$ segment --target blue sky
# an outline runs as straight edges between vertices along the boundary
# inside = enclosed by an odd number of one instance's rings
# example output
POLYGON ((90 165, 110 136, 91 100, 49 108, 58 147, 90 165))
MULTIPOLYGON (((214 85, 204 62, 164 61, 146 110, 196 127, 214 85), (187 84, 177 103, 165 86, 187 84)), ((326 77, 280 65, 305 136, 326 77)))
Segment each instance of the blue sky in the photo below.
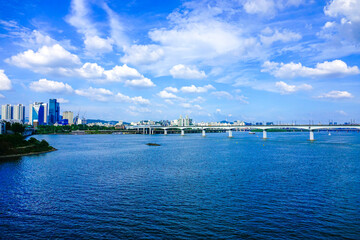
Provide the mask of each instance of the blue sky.
POLYGON ((145 119, 176 119, 181 114, 187 114, 197 121, 240 120, 248 121, 301 122, 306 123, 332 120, 342 122, 360 118, 360 0, 332 0, 328 1, 286 0, 182 1, 139 0, 125 1, 86 0, 24 1, 1 1, 0 6, 0 104, 29 104, 35 101, 48 102, 48 98, 58 98, 61 103, 61 111, 69 110, 89 118, 131 121, 145 119))

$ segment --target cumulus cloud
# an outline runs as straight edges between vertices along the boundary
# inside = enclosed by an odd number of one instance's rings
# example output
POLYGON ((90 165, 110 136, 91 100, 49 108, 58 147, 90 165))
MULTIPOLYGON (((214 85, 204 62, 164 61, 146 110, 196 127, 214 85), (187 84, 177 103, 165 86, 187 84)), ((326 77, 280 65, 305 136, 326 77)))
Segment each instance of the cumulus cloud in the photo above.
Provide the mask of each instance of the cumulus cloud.
POLYGON ((92 53, 104 53, 109 52, 113 50, 112 46, 113 42, 114 41, 110 38, 105 39, 98 36, 88 36, 84 41, 84 43, 86 47, 87 50, 92 53))
POLYGON ((8 78, 3 69, 0 69, 0 90, 10 90, 12 87, 11 80, 8 78))
POLYGON ((81 64, 81 62, 77 55, 72 54, 66 50, 58 44, 51 46, 44 46, 39 49, 35 52, 32 50, 28 50, 22 53, 20 53, 5 60, 7 63, 23 68, 29 69, 35 72, 44 73, 52 72, 60 68, 64 68, 71 67, 81 64))
POLYGON ((144 98, 140 96, 134 97, 130 97, 120 93, 118 93, 115 95, 115 99, 116 101, 125 102, 144 105, 149 105, 150 103, 150 101, 149 100, 144 98))
POLYGON ((269 28, 266 28, 260 36, 260 39, 262 43, 266 45, 270 45, 275 42, 279 42, 278 41, 286 43, 292 41, 297 41, 301 39, 302 38, 300 34, 285 29, 285 30, 280 31, 276 29, 277 30, 273 30, 269 28))
POLYGON ((217 66, 225 62, 234 62, 238 61, 238 57, 245 59, 252 58, 258 51, 260 45, 255 37, 250 37, 238 24, 234 24, 223 18, 226 10, 229 15, 233 9, 221 9, 225 12, 220 11, 220 8, 212 6, 206 2, 192 2, 183 3, 183 7, 187 10, 177 9, 168 16, 169 23, 169 27, 152 29, 148 33, 151 43, 147 45, 140 45, 136 44, 128 48, 125 48, 125 55, 121 60, 126 63, 131 63, 144 70, 152 72, 158 76, 173 75, 180 78, 206 78, 206 73, 191 66, 203 65, 210 66, 217 66), (174 66, 179 65, 180 62, 179 70, 174 66))
POLYGON ((290 85, 282 81, 278 81, 280 82, 276 82, 275 85, 279 90, 282 94, 288 94, 303 90, 311 90, 312 88, 312 86, 308 84, 294 85, 290 85))
POLYGON ((185 93, 204 93, 210 91, 208 90, 212 90, 216 89, 211 85, 210 84, 206 85, 202 87, 197 87, 194 85, 189 86, 185 86, 181 88, 181 91, 185 93))
POLYGON ((333 0, 329 2, 329 3, 324 9, 325 14, 332 17, 344 17, 351 21, 359 22, 360 20, 360 1, 354 0, 333 0))
POLYGON ((318 96, 318 98, 334 99, 347 99, 355 97, 350 93, 346 91, 339 91, 333 90, 335 91, 331 91, 327 93, 321 94, 323 95, 318 96))
POLYGON ((130 67, 129 67, 125 64, 122 66, 116 66, 111 70, 105 71, 104 73, 106 76, 108 81, 117 82, 121 82, 125 80, 140 78, 143 76, 135 69, 130 67))
POLYGON ((29 87, 30 87, 31 90, 38 92, 61 93, 71 93, 73 90, 71 86, 66 83, 48 80, 46 79, 40 79, 40 80, 30 83, 29 87))
POLYGON ((171 93, 167 92, 169 91, 164 90, 162 91, 161 91, 157 94, 160 98, 169 99, 174 99, 178 98, 175 94, 171 93))
POLYGON ((75 90, 75 93, 78 95, 86 97, 94 100, 101 101, 108 101, 110 96, 113 96, 113 92, 112 92, 109 90, 102 88, 96 88, 90 87, 87 89, 81 89, 75 90))
POLYGON ((356 66, 350 67, 344 62, 340 60, 335 60, 331 62, 326 61, 322 63, 317 63, 315 68, 306 67, 299 63, 293 63, 293 62, 286 64, 267 61, 263 64, 262 72, 268 72, 273 75, 277 77, 284 78, 293 77, 291 78, 298 77, 314 77, 312 78, 321 77, 343 77, 351 75, 355 75, 360 73, 359 68, 356 66))
POLYGON ((182 64, 180 64, 173 66, 170 70, 170 74, 171 74, 173 78, 188 79, 202 79, 206 77, 206 75, 204 71, 199 71, 198 69, 189 67, 182 64))
POLYGON ((125 82, 125 86, 128 86, 138 88, 145 88, 154 87, 156 86, 150 79, 143 77, 140 79, 126 80, 125 82))
POLYGON ((138 88, 145 88, 152 87, 156 86, 150 79, 145 77, 141 74, 134 68, 129 67, 125 64, 122 66, 116 66, 110 70, 106 70, 97 64, 95 63, 86 63, 79 69, 75 69, 75 71, 79 76, 90 79, 96 79, 102 82, 121 82, 128 86, 138 88))

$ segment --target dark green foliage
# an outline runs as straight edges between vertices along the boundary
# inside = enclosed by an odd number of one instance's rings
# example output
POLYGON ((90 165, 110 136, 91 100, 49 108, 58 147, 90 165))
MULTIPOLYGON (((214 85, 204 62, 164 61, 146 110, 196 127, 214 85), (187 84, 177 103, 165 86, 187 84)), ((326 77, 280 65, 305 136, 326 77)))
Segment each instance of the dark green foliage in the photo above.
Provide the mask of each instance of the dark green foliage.
POLYGON ((79 130, 82 131, 90 131, 109 130, 115 130, 115 127, 95 126, 80 125, 64 126, 54 126, 46 125, 42 125, 37 127, 37 134, 57 134, 55 133, 63 134, 70 133, 70 132, 79 130))
POLYGON ((0 135, 0 156, 18 154, 24 154, 28 153, 39 152, 48 151, 53 149, 53 147, 49 146, 49 144, 47 141, 43 140, 40 141, 35 138, 31 137, 29 140, 25 140, 25 139, 22 135, 18 134, 15 134, 11 135, 0 135))
POLYGON ((25 126, 23 124, 17 123, 13 123, 10 128, 14 133, 17 133, 22 134, 25 130, 25 126))

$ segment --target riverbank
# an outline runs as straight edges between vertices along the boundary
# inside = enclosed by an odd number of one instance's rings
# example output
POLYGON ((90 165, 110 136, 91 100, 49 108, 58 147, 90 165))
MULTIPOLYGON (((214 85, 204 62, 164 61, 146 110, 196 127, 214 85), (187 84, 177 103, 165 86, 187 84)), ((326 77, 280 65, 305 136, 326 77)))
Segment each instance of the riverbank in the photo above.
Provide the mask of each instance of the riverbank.
POLYGON ((53 149, 45 151, 39 152, 33 152, 21 154, 5 155, 0 155, 0 161, 1 159, 12 158, 21 157, 26 156, 35 155, 47 153, 55 151, 57 151, 57 149, 53 148, 53 149))

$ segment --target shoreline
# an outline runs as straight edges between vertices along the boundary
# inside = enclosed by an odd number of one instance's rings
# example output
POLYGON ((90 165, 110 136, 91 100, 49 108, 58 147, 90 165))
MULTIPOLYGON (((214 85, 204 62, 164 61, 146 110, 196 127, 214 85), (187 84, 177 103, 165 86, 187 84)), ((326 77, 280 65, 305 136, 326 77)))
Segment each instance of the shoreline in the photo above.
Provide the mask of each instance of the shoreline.
POLYGON ((33 152, 21 154, 16 154, 8 155, 0 156, 0 160, 2 159, 16 157, 20 157, 34 155, 40 154, 47 153, 59 150, 54 148, 53 149, 45 151, 37 152, 33 152))

